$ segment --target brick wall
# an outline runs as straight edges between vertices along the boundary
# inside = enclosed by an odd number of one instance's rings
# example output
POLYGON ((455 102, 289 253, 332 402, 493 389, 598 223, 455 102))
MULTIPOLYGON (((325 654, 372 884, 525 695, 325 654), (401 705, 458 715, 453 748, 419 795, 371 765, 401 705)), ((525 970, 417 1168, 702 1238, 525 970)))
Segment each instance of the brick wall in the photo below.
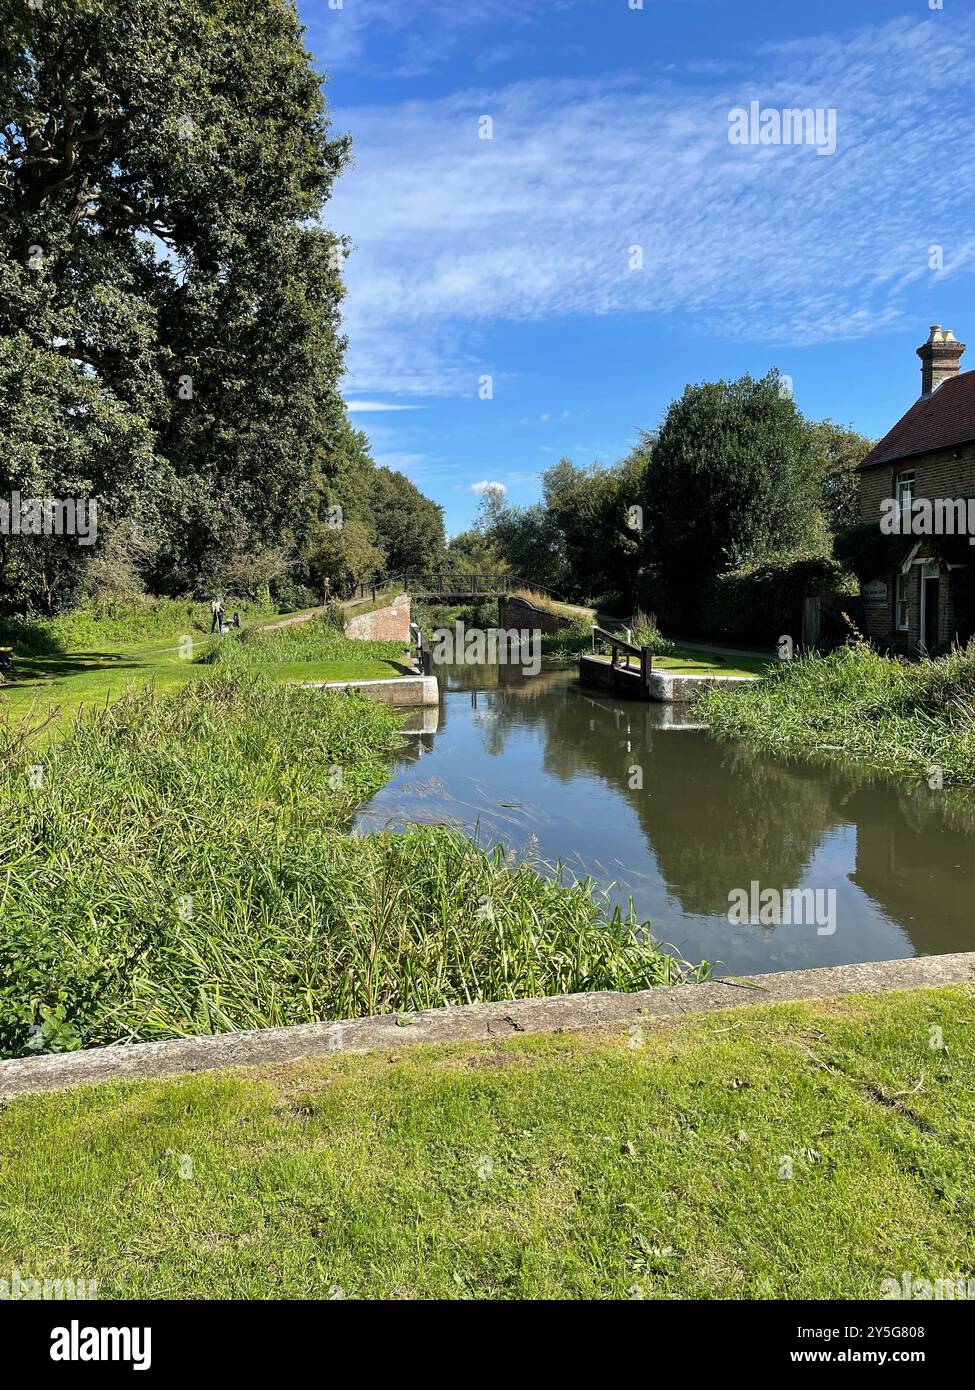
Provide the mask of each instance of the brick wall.
MULTIPOLYGON (((914 472, 913 498, 951 498, 975 496, 975 444, 968 444, 869 470, 861 475, 860 496, 862 520, 879 526, 881 501, 894 497, 897 475, 904 472, 914 472)), ((891 640, 911 648, 920 640, 921 608, 921 565, 912 565, 907 577, 908 629, 906 633, 896 629, 896 572, 872 576, 888 584, 888 602, 886 608, 864 608, 864 631, 875 640, 891 640)), ((941 646, 953 641, 959 619, 957 596, 958 578, 942 564, 939 588, 938 634, 941 646)), ((934 558, 931 549, 922 541, 916 560, 934 558)), ((907 556, 915 541, 905 536, 903 556, 907 556)))
POLYGON ((503 630, 518 630, 539 631, 546 635, 558 632, 570 625, 570 620, 563 616, 538 608, 521 598, 502 596, 499 600, 499 627, 503 630))
POLYGON ((352 639, 383 641, 399 641, 408 646, 410 638, 410 601, 408 595, 401 594, 382 607, 361 615, 352 617, 345 627, 345 635, 352 639))

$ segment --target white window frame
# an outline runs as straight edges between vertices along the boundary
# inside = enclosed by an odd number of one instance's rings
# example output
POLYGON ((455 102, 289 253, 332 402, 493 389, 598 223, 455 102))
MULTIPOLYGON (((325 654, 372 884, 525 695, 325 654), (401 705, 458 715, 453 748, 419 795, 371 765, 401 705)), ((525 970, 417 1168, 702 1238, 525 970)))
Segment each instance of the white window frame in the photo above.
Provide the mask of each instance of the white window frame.
POLYGON ((909 594, 908 581, 910 572, 902 569, 897 572, 895 587, 895 623, 897 631, 906 632, 909 628, 909 594), (901 615, 903 609, 903 621, 901 615))
POLYGON ((916 475, 914 469, 900 473, 895 479, 895 493, 898 511, 900 515, 902 533, 909 533, 914 484, 916 480, 916 475))

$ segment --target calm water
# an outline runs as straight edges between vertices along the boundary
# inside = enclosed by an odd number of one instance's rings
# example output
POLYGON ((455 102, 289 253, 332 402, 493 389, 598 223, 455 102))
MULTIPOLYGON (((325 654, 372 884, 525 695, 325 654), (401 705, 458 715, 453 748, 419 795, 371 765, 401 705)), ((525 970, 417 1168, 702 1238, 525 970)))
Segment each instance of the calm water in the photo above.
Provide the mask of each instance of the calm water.
POLYGON ((654 933, 690 960, 710 959, 727 972, 767 971, 974 949, 975 814, 960 798, 880 778, 853 768, 823 768, 763 757, 742 746, 718 743, 677 708, 615 701, 579 688, 574 670, 545 670, 535 678, 506 667, 439 669, 442 693, 437 732, 409 735, 392 779, 359 814, 364 830, 399 829, 407 822, 447 823, 524 853, 534 838, 539 855, 579 876, 590 874, 624 906, 630 897, 654 933), (836 890, 835 933, 820 935, 815 925, 734 925, 728 921, 729 892, 755 882, 763 888, 836 890))

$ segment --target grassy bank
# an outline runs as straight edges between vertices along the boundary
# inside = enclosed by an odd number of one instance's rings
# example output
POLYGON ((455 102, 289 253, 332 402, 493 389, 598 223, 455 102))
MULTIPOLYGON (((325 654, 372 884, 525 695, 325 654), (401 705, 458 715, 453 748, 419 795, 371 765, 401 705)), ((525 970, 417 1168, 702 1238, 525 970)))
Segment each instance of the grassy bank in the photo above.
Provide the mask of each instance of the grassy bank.
POLYGON ((752 1298, 875 1299, 888 1279, 974 1277, 975 1209, 970 1174, 975 1125, 973 995, 960 988, 824 1002, 741 1009, 616 1036, 563 1036, 321 1059, 259 1071, 107 1086, 10 1102, 0 1114, 0 1158, 6 1175, 0 1217, 0 1266, 26 1277, 96 1279, 100 1298, 752 1298), (940 1029, 945 1048, 931 1049, 932 1029, 940 1029))
MULTIPOLYGON (((77 651, 104 646, 121 649, 156 645, 163 639, 177 640, 186 634, 197 640, 209 632, 211 617, 208 602, 147 598, 86 605, 55 618, 29 620, 13 617, 0 617, 0 643, 13 646, 20 656, 77 651)), ((226 599, 228 614, 237 611, 247 625, 274 619, 275 609, 241 599, 226 599)))
POLYGON ((7 619, 0 623, 0 644, 14 647, 17 677, 0 687, 0 721, 41 721, 54 714, 53 728, 63 729, 81 710, 106 704, 133 688, 152 685, 160 692, 171 692, 205 674, 205 668, 215 662, 265 668, 279 680, 324 680, 379 679, 398 675, 399 645, 352 642, 321 618, 267 632, 265 625, 283 620, 271 611, 230 600, 227 609, 240 611, 244 632, 219 639, 209 638, 210 615, 208 605, 154 599, 143 605, 76 612, 48 622, 25 622, 7 619), (226 655, 214 655, 219 642, 226 655))
POLYGON ((775 754, 854 759, 877 769, 927 779, 939 774, 945 785, 975 783, 975 644, 935 661, 911 663, 882 657, 863 643, 839 649, 827 656, 808 655, 773 666, 761 683, 731 691, 709 690, 694 708, 717 735, 742 739, 775 754))
POLYGON ((254 627, 210 640, 197 659, 201 664, 227 669, 269 671, 280 664, 297 665, 308 664, 318 669, 333 663, 359 660, 387 666, 387 674, 396 674, 395 663, 403 661, 405 648, 402 642, 349 639, 345 638, 339 609, 331 609, 326 613, 299 623, 293 623, 270 630, 254 627))
POLYGON ((344 833, 352 806, 383 782, 397 740, 397 719, 388 709, 354 697, 277 684, 245 655, 266 645, 260 637, 231 646, 225 637, 198 679, 169 698, 147 689, 130 693, 39 750, 21 747, 9 726, 0 726, 0 855, 6 868, 0 904, 0 1055, 331 1019, 474 1000, 606 988, 641 988, 680 977, 678 964, 634 936, 634 924, 607 915, 587 884, 568 888, 498 854, 487 857, 460 835, 436 828, 360 840, 344 833))

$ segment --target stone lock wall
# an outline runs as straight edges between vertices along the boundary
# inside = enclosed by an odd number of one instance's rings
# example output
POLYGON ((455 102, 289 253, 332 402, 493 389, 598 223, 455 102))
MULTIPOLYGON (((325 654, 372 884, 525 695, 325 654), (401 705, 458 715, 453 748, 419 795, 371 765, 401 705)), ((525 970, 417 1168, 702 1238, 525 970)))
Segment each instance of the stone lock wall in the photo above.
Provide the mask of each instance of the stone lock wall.
POLYGON ((539 631, 545 635, 556 633, 571 625, 570 620, 564 616, 536 607, 526 600, 505 595, 499 598, 499 628, 503 630, 527 630, 531 632, 539 631))

